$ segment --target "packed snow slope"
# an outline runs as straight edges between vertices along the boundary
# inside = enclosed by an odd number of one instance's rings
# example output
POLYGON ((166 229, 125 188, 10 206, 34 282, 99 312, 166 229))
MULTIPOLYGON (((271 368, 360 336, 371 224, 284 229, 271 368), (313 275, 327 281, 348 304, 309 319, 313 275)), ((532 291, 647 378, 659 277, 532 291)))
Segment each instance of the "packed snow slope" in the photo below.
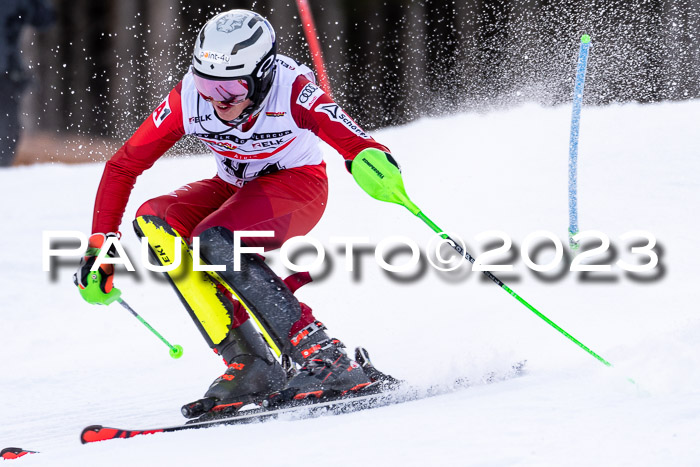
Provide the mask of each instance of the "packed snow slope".
MULTIPOLYGON (((93 201, 103 164, 28 166, 0 171, 2 275, 0 294, 1 322, 0 447, 17 446, 42 452, 12 462, 26 466, 223 465, 468 465, 700 465, 700 329, 697 249, 700 153, 697 135, 700 101, 651 105, 626 105, 583 109, 579 164, 579 219, 581 230, 598 230, 610 238, 611 248, 588 261, 612 265, 610 272, 569 272, 567 175, 570 108, 527 105, 515 109, 424 120, 375 133, 402 164, 407 193, 437 225, 462 237, 474 255, 500 245, 491 230, 503 231, 514 241, 510 253, 496 255, 493 264, 514 264, 513 272, 496 272, 515 292, 615 367, 605 367, 483 276, 465 266, 452 273, 439 273, 426 262, 407 272, 391 276, 374 262, 374 245, 391 236, 406 236, 420 245, 422 259, 433 232, 403 207, 373 200, 357 187, 338 155, 326 147, 331 194, 325 217, 310 234, 325 246, 326 259, 314 282, 296 293, 349 348, 367 346, 377 366, 414 384, 444 384, 458 376, 468 376, 476 386, 451 394, 356 414, 155 435, 82 446, 78 437, 82 427, 93 424, 134 429, 180 423, 179 406, 200 397, 225 367, 206 345, 166 281, 141 267, 138 242, 129 224, 141 202, 215 173, 214 158, 203 156, 161 160, 137 182, 122 225, 123 242, 138 272, 119 271, 116 282, 126 300, 169 340, 185 347, 181 360, 170 360, 166 347, 120 306, 91 306, 82 301, 71 280, 78 258, 59 258, 48 273, 42 270, 42 231, 79 230, 89 234, 93 201), (560 238, 567 252, 555 270, 537 276, 519 255, 529 233, 545 230, 560 238), (647 241, 621 238, 626 232, 644 230, 656 236, 659 264, 650 272, 630 275, 615 264, 619 258, 634 265, 649 260, 630 249, 647 241), (527 358, 527 372, 521 377, 494 384, 480 384, 480 376, 527 358), (369 238, 369 244, 355 251, 354 272, 347 272, 344 249, 330 240, 337 236, 369 238)), ((529 254, 541 265, 554 258, 554 247, 531 245, 529 254)), ((404 250, 388 257, 393 264, 405 264, 411 256, 404 250)), ((268 259, 280 276, 287 274, 277 254, 268 259)), ((296 262, 309 264, 315 257, 307 251, 296 262)), ((601 243, 590 239, 587 250, 601 243)))

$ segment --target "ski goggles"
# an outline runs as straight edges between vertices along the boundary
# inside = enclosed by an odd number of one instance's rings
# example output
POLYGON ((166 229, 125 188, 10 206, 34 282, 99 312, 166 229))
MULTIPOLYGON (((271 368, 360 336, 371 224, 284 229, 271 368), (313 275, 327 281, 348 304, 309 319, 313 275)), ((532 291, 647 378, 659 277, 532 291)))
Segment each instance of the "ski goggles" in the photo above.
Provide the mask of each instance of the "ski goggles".
POLYGON ((216 80, 204 78, 194 73, 194 83, 197 90, 204 100, 220 102, 227 105, 234 105, 242 103, 248 97, 249 91, 249 87, 246 81, 242 79, 226 80, 216 80))

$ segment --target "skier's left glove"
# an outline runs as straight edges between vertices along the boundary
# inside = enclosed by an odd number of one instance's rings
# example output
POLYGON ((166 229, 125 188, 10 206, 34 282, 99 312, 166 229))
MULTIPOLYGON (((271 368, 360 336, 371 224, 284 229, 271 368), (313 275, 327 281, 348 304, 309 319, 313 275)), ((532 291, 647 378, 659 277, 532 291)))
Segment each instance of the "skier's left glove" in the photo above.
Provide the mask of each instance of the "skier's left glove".
MULTIPOLYGON (((75 285, 77 286, 82 297, 86 301, 91 304, 95 304, 108 305, 120 299, 121 291, 113 286, 114 265, 110 264, 101 264, 97 270, 91 271, 94 264, 107 238, 114 237, 118 238, 118 235, 114 233, 102 234, 104 233, 96 233, 90 236, 88 247, 78 269, 73 277, 75 285)), ((113 246, 107 253, 107 257, 115 257, 115 252, 113 246)))

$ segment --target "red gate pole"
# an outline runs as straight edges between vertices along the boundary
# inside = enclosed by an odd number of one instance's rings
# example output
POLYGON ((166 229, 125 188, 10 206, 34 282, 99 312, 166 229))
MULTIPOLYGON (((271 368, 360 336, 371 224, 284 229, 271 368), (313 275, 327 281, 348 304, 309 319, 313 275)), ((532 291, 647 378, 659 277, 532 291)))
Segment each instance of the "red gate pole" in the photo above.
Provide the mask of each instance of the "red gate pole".
POLYGON ((327 94, 331 95, 330 84, 326 72, 321 48, 313 18, 312 13, 307 0, 296 0, 297 5, 299 10, 305 35, 309 45, 315 69, 319 79, 319 85, 327 94))

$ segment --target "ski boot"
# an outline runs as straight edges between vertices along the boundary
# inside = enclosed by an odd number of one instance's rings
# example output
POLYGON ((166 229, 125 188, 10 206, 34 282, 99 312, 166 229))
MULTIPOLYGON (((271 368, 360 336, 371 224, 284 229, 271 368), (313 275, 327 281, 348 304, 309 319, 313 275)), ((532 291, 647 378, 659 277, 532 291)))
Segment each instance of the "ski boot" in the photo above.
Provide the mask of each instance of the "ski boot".
POLYGON ((183 406, 181 412, 187 418, 203 417, 198 420, 216 418, 233 414, 245 405, 261 403, 268 395, 284 388, 287 377, 287 373, 273 356, 264 340, 254 327, 251 321, 247 320, 238 327, 231 330, 226 343, 217 350, 227 363, 228 369, 212 383, 202 399, 183 406))
POLYGON ((348 357, 344 346, 339 340, 331 338, 324 332, 325 326, 319 322, 313 322, 301 330, 296 336, 291 339, 292 348, 291 359, 302 366, 291 378, 282 391, 273 394, 266 400, 266 405, 273 407, 290 401, 317 400, 330 400, 366 391, 374 384, 358 363, 348 357))
POLYGON ((355 350, 355 360, 361 367, 365 373, 372 382, 377 384, 382 392, 389 391, 393 391, 399 389, 405 382, 379 370, 374 366, 366 349, 362 347, 357 347, 355 350))

